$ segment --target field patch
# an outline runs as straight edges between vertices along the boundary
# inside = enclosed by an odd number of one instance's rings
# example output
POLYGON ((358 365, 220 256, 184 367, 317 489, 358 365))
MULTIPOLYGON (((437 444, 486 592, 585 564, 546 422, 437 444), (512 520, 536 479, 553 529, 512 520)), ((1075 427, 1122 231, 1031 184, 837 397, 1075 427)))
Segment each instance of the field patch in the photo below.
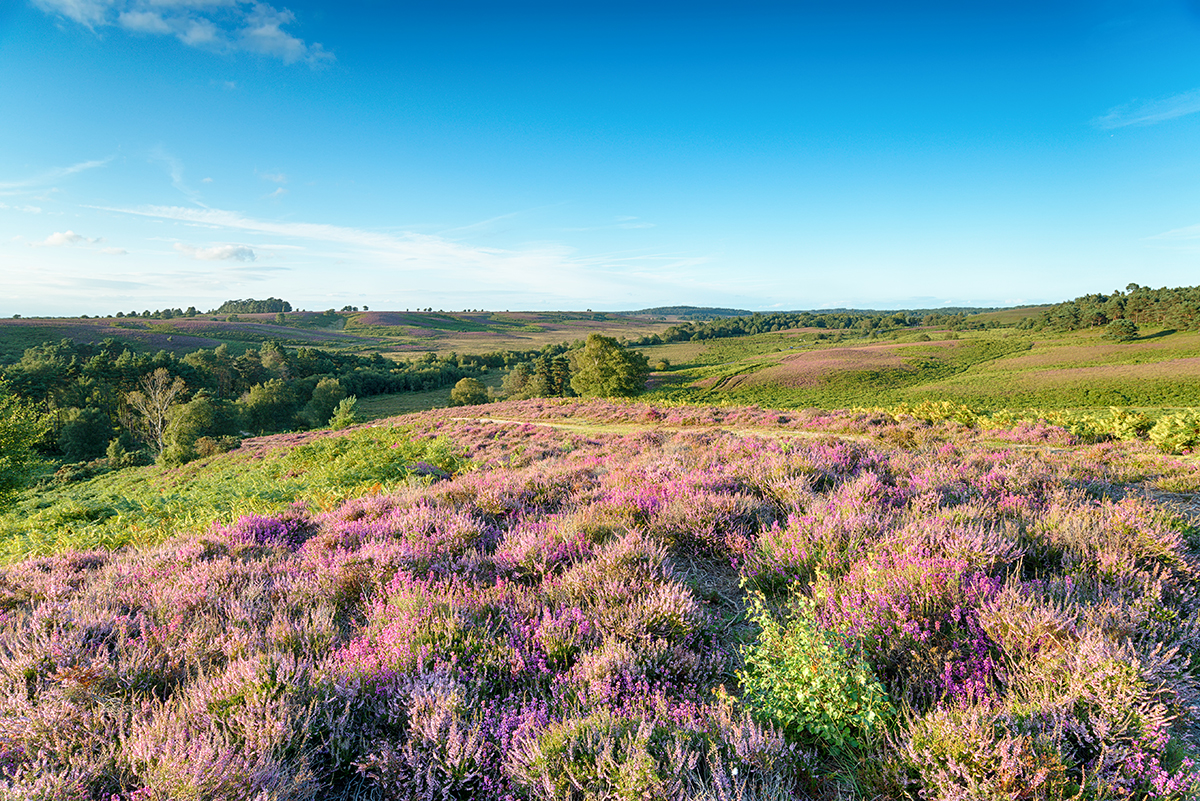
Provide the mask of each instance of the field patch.
POLYGON ((929 366, 935 361, 946 362, 946 352, 965 345, 960 342, 941 342, 918 346, 892 343, 851 347, 824 347, 811 351, 783 356, 777 363, 745 375, 735 376, 722 386, 728 389, 744 386, 778 385, 785 388, 816 387, 827 383, 841 373, 916 371, 929 366))

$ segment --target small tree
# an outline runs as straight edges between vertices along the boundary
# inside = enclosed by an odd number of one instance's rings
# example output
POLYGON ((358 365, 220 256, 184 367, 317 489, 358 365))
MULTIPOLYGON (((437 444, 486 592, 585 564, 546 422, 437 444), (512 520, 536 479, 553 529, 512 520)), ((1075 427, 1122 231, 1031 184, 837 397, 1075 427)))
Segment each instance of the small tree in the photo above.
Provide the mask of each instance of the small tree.
POLYGON ((336 430, 340 430, 359 423, 361 419, 357 413, 356 406, 357 401, 356 396, 350 396, 345 398, 339 403, 337 408, 329 421, 329 428, 336 430))
POLYGON ((163 464, 180 464, 196 458, 201 455, 196 444, 202 438, 219 438, 236 434, 238 429, 236 410, 232 403, 214 398, 205 391, 201 391, 190 403, 174 405, 168 414, 168 423, 165 433, 165 447, 159 458, 163 464))
POLYGON ((34 445, 48 430, 47 420, 30 405, 11 394, 6 385, 0 382, 0 508, 7 505, 27 484, 38 464, 38 460, 34 451, 34 445))
POLYGON ((457 382, 450 394, 451 406, 463 406, 483 404, 488 402, 489 398, 487 389, 481 382, 474 378, 466 377, 457 382))
POLYGON ((593 333, 588 336, 585 346, 576 357, 577 369, 570 381, 571 388, 578 394, 585 397, 635 396, 642 391, 650 371, 647 357, 642 352, 626 350, 613 338, 593 333))
POLYGON ((68 409, 58 435, 58 445, 69 460, 78 461, 99 457, 105 453, 106 447, 113 434, 113 425, 111 419, 101 410, 93 407, 68 409))
POLYGON ((1119 342, 1124 342, 1136 339, 1139 335, 1139 330, 1137 325, 1131 320, 1122 318, 1114 320, 1107 325, 1104 333, 1103 338, 1119 342))
POLYGON ((306 422, 312 427, 318 427, 326 425, 342 400, 348 395, 337 378, 322 378, 313 390, 311 398, 301 413, 306 422))
POLYGON ((160 453, 165 445, 165 431, 168 420, 168 412, 178 396, 186 390, 186 383, 177 376, 173 378, 167 369, 160 367, 151 374, 142 377, 138 382, 141 389, 126 394, 126 401, 140 416, 139 424, 145 440, 154 450, 155 454, 160 453))
POLYGON ((290 386, 281 379, 272 379, 266 382, 254 385, 239 401, 247 428, 258 434, 289 429, 294 425, 297 404, 295 396, 290 386))

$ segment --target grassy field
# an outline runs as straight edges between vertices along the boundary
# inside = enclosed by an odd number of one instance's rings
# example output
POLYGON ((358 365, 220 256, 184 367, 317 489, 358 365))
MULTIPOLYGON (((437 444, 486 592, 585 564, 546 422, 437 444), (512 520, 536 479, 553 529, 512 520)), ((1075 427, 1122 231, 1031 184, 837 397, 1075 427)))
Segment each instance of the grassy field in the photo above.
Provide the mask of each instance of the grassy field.
MULTIPOLYGON (((450 403, 451 387, 433 390, 390 394, 359 398, 356 406, 357 412, 361 418, 368 421, 428 410, 449 407, 450 403)), ((485 375, 481 380, 484 385, 499 392, 505 375, 500 371, 495 371, 485 375)))
POLYGON ((672 368, 653 374, 651 398, 702 403, 751 403, 780 408, 869 406, 945 399, 981 409, 1022 408, 1093 408, 1109 406, 1179 407, 1200 405, 1200 332, 1149 331, 1133 342, 1116 343, 1102 339, 1098 330, 1061 333, 993 329, 958 333, 927 331, 928 342, 914 341, 923 334, 906 333, 896 339, 859 337, 838 342, 817 342, 802 332, 783 332, 704 343, 691 343, 644 349, 653 364, 666 357, 672 368))

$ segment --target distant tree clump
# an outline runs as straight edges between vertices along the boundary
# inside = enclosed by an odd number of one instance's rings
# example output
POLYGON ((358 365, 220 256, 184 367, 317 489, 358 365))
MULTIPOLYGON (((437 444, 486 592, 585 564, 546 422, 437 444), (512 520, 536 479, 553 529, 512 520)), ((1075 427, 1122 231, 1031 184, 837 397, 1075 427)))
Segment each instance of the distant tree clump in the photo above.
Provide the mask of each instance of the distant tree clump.
POLYGON ((1106 326, 1118 320, 1126 320, 1138 327, 1153 326, 1186 330, 1200 330, 1200 286, 1152 289, 1130 282, 1123 291, 1116 290, 1110 294, 1101 293, 1086 295, 1051 306, 1043 311, 1039 318, 1030 318, 1024 327, 1055 330, 1076 330, 1106 326))
POLYGON ((466 377, 457 382, 451 391, 450 398, 451 406, 463 406, 483 404, 488 402, 489 398, 487 388, 481 382, 474 378, 466 377))
POLYGON ((292 312, 292 307, 290 303, 278 298, 273 297, 263 300, 250 299, 226 300, 215 312, 219 314, 229 314, 233 313, 240 314, 292 312))
POLYGON ((243 431, 260 434, 330 425, 358 422, 348 398, 452 388, 463 378, 480 379, 491 370, 529 364, 529 376, 540 375, 538 383, 560 394, 570 394, 570 344, 547 345, 541 350, 439 355, 432 352, 406 360, 389 360, 378 354, 363 356, 305 347, 292 349, 270 339, 237 355, 226 345, 179 355, 167 352, 137 353, 113 337, 97 343, 76 343, 69 339, 28 347, 18 361, 0 365, 0 378, 11 395, 40 412, 48 427, 35 441, 34 448, 49 458, 73 463, 88 462, 107 455, 108 467, 116 469, 157 459, 171 465, 234 447, 243 431))

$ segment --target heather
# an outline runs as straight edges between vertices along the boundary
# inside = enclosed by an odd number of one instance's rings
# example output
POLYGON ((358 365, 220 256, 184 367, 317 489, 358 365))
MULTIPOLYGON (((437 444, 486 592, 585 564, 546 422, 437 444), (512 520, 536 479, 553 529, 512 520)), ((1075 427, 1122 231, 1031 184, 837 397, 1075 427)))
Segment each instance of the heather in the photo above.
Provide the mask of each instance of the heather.
MULTIPOLYGON (((1188 798, 1196 795, 1196 533, 1169 493, 1196 483, 1193 463, 1138 441, 1090 443, 1045 421, 986 427, 922 410, 826 412, 537 399, 414 415, 393 426, 259 438, 232 452, 176 469, 137 468, 63 486, 41 511, 29 504, 18 540, 59 509, 58 535, 0 573, 0 797, 62 799, 394 799, 1188 798), (133 505, 135 484, 112 484, 122 472, 178 494, 180 511, 122 541, 114 518, 73 520, 61 510, 105 490, 133 505)), ((150 512, 124 511, 146 527, 150 512)))

